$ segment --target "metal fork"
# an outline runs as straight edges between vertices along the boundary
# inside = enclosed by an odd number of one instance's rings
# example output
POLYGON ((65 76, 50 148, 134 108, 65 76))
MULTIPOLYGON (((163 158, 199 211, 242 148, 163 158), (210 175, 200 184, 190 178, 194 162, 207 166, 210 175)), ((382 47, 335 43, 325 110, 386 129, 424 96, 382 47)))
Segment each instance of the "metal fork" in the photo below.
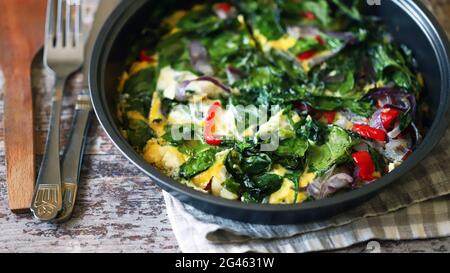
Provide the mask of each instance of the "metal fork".
POLYGON ((83 37, 81 29, 81 15, 80 0, 48 0, 44 58, 45 64, 54 71, 56 78, 55 88, 52 99, 52 110, 49 130, 43 159, 37 180, 31 208, 36 218, 45 221, 49 221, 55 218, 62 207, 61 179, 60 166, 60 149, 59 145, 60 133, 60 119, 62 104, 63 90, 67 79, 70 75, 81 67, 84 57, 84 46, 83 37))

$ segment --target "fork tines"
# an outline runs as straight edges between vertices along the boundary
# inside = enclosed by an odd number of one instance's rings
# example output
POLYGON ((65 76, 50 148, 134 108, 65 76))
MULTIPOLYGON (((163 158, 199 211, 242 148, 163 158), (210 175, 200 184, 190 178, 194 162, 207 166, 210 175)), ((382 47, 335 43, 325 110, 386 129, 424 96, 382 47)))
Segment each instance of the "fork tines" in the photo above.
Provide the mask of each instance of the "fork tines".
POLYGON ((79 43, 82 43, 81 26, 81 13, 80 0, 49 0, 48 13, 52 15, 47 17, 47 23, 46 38, 52 40, 53 47, 68 47, 75 46, 79 43))

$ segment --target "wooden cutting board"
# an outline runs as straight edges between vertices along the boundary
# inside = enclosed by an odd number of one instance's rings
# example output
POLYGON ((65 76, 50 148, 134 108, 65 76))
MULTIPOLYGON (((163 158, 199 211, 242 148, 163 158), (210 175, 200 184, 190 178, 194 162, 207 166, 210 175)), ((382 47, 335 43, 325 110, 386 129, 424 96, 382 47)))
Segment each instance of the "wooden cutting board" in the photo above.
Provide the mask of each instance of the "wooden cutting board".
POLYGON ((33 106, 31 84, 31 64, 36 53, 43 46, 47 0, 0 0, 0 66, 3 72, 5 80, 4 107, 4 119, 7 185, 10 209, 14 212, 28 212, 32 198, 35 179, 34 127, 33 120, 33 106))

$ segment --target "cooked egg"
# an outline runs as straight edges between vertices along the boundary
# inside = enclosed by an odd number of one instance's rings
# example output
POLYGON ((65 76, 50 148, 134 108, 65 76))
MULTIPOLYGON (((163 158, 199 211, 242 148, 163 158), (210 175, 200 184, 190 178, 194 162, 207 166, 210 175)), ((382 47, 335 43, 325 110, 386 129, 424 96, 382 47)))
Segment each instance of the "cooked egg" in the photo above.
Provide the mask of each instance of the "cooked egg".
POLYGON ((193 178, 192 181, 196 186, 202 189, 206 188, 214 177, 216 183, 222 184, 227 178, 228 174, 225 165, 225 160, 230 150, 225 151, 220 153, 216 155, 216 161, 213 166, 212 166, 207 170, 205 172, 201 173, 193 178))
POLYGON ((178 151, 176 147, 168 146, 163 146, 158 143, 158 141, 153 139, 148 142, 143 151, 144 159, 151 164, 153 164, 157 167, 168 172, 172 176, 176 175, 179 171, 180 167, 187 161, 188 157, 180 152, 178 151))
POLYGON ((299 184, 300 188, 306 188, 309 184, 313 182, 316 177, 316 174, 312 172, 305 171, 299 179, 299 184))
POLYGON ((164 115, 162 114, 161 109, 161 103, 162 103, 159 95, 158 92, 154 92, 150 111, 149 116, 149 124, 150 126, 160 138, 162 136, 165 134, 165 128, 167 124, 167 121, 164 115))
POLYGON ((303 192, 296 192, 294 183, 288 179, 285 178, 280 189, 274 193, 270 195, 269 199, 269 203, 272 204, 290 204, 297 203, 301 203, 305 201, 306 199, 306 194, 303 192))
POLYGON ((141 71, 150 67, 154 67, 156 64, 157 63, 152 63, 144 61, 142 62, 136 62, 131 66, 130 71, 130 75, 134 75, 141 71))

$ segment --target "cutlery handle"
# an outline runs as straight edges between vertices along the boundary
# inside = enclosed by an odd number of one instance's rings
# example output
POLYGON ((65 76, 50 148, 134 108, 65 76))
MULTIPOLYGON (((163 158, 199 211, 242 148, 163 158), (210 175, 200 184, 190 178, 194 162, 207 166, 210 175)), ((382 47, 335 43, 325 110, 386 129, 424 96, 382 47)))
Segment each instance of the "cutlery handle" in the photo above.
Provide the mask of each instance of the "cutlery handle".
POLYGON ((57 78, 55 89, 52 100, 52 110, 45 150, 40 169, 35 188, 31 209, 35 216, 37 218, 43 221, 48 221, 54 219, 62 207, 61 183, 60 162, 60 151, 59 147, 60 143, 60 121, 63 91, 66 80, 65 78, 57 78))
POLYGON ((90 97, 87 90, 83 90, 78 97, 74 117, 73 123, 68 143, 65 150, 61 165, 62 188, 63 202, 63 207, 56 220, 58 222, 64 221, 70 218, 74 207, 80 178, 80 174, 85 145, 87 139, 87 135, 89 127, 92 108, 90 97))

